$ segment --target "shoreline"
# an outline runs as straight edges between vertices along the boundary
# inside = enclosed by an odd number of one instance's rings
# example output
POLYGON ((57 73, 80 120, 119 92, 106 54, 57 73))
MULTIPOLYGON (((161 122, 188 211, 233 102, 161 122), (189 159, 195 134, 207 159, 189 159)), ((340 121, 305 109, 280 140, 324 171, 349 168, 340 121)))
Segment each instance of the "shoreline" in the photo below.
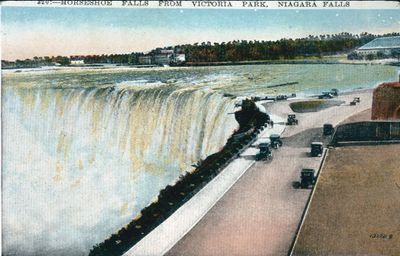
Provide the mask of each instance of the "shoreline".
POLYGON ((53 66, 24 67, 12 68, 1 68, 2 72, 6 71, 23 72, 23 70, 36 71, 48 71, 61 70, 69 68, 73 68, 92 69, 96 70, 103 69, 116 69, 120 68, 139 69, 146 69, 161 68, 166 69, 171 68, 194 67, 226 66, 255 65, 269 65, 300 64, 319 65, 323 64, 330 65, 340 64, 347 65, 383 65, 398 66, 400 65, 400 61, 395 59, 366 60, 349 60, 341 58, 327 56, 327 57, 318 58, 302 59, 265 60, 234 61, 218 62, 189 62, 178 65, 160 66, 162 65, 139 65, 117 64, 105 64, 101 63, 77 65, 53 66))
MULTIPOLYGON (((181 211, 186 208, 188 202, 196 201, 197 195, 202 191, 234 161, 238 158, 237 156, 247 149, 257 138, 269 122, 269 117, 253 104, 254 108, 249 107, 234 114, 239 125, 239 129, 234 131, 221 150, 208 156, 196 166, 195 171, 183 173, 174 184, 167 185, 164 189, 160 190, 156 200, 152 202, 141 210, 140 213, 127 224, 102 242, 94 245, 88 255, 119 255, 125 253, 132 248, 142 248, 144 244, 148 243, 149 238, 161 228, 167 226, 169 231, 176 222, 170 223, 174 216, 181 216, 181 211)), ((209 201, 203 199, 194 205, 209 205, 209 201)), ((188 228, 186 224, 176 227, 186 233, 188 228)), ((185 218, 189 219, 194 217, 188 211, 184 211, 185 218)), ((173 245, 180 239, 170 242, 167 238, 164 243, 173 245)), ((177 235, 169 234, 165 236, 171 239, 177 235)), ((201 207, 197 214, 205 214, 201 207)), ((146 250, 150 250, 148 246, 145 246, 146 250)), ((187 224, 188 220, 182 222, 187 224)), ((152 241, 149 246, 154 245, 152 241)), ((191 220, 190 224, 196 220, 191 220)), ((195 206, 191 209, 196 210, 195 206)))
MULTIPOLYGON (((142 255, 165 255, 170 250, 188 233, 198 224, 218 202, 235 184, 256 162, 252 157, 256 150, 252 147, 248 147, 237 157, 234 160, 224 167, 222 171, 187 202, 162 223, 136 244, 123 254, 127 256, 142 255), (160 236, 164 238, 162 241, 159 240, 160 236)), ((277 124, 273 128, 269 126, 260 133, 251 145, 257 144, 262 137, 275 133, 281 134, 285 130, 285 125, 280 125, 282 120, 279 116, 271 115, 271 119, 275 120, 277 124)))

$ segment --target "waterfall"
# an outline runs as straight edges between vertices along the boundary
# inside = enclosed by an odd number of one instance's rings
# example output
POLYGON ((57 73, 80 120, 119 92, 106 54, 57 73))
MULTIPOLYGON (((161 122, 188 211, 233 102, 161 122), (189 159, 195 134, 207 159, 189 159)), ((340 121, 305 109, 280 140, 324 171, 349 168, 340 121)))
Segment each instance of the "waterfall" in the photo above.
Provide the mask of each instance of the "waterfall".
POLYGON ((101 242, 125 225, 158 195, 159 190, 175 182, 181 173, 192 169, 191 164, 220 149, 237 126, 233 116, 226 114, 234 109, 232 101, 211 90, 192 87, 162 86, 147 87, 107 86, 66 87, 60 86, 46 87, 24 86, 10 86, 11 80, 4 83, 2 95, 3 129, 3 250, 5 254, 31 255, 32 253, 54 255, 86 255, 95 243, 101 242))

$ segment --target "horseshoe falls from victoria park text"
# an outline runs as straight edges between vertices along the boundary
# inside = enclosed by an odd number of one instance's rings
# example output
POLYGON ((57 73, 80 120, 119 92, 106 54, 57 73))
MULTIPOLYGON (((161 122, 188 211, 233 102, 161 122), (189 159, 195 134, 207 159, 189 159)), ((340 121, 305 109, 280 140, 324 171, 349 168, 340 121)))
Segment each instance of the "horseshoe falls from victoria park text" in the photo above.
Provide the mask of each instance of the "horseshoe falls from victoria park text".
MULTIPOLYGON (((233 111, 234 102, 210 90, 153 83, 135 82, 104 86, 61 86, 52 82, 47 86, 29 85, 29 79, 13 78, 4 82, 3 97, 3 155, 3 249, 5 253, 22 255, 39 254, 74 255, 87 254, 93 245, 102 241, 125 225, 158 195, 160 189, 174 182, 182 172, 191 170, 190 165, 220 149, 237 126, 232 115, 226 114, 233 111)), ((51 79, 43 79, 43 83, 48 84, 51 79)))

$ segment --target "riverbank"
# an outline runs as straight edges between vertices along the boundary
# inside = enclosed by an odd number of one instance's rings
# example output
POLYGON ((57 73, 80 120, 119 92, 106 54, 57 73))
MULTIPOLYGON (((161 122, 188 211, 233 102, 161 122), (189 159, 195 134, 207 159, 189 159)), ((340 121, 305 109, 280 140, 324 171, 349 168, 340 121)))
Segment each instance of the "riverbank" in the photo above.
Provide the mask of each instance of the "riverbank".
MULTIPOLYGON (((269 122, 270 118, 263 110, 263 106, 257 106, 252 100, 243 100, 241 110, 235 112, 235 119, 239 123, 239 127, 229 138, 221 150, 208 156, 194 165, 196 169, 191 172, 187 172, 181 175, 175 183, 167 186, 159 192, 157 199, 141 210, 139 214, 128 224, 103 242, 94 246, 88 255, 120 255, 125 252, 144 237, 146 237, 156 228, 165 226, 164 221, 174 215, 177 210, 180 217, 183 206, 187 205, 191 198, 195 196, 217 176, 223 171, 225 167, 231 163, 252 143, 253 143, 269 122)), ((174 237, 172 234, 163 234, 163 236, 174 237)), ((188 228, 186 223, 182 229, 188 228)), ((139 246, 147 241, 148 237, 139 246)), ((143 254, 135 252, 134 255, 143 254)), ((148 246, 143 252, 148 251, 148 246)))
POLYGON ((237 61, 215 62, 192 62, 194 63, 188 62, 178 66, 198 67, 203 66, 223 66, 246 65, 253 65, 276 64, 336 64, 341 64, 364 65, 393 65, 398 66, 400 61, 396 59, 391 59, 369 60, 349 60, 345 57, 341 56, 337 57, 325 56, 326 57, 316 58, 294 59, 265 60, 253 61, 237 61))
MULTIPOLYGON (((220 174, 211 181, 191 199, 186 203, 142 240, 140 241, 124 255, 163 255, 169 250, 199 222, 218 201, 236 182, 255 162, 254 155, 257 151, 255 147, 250 147, 240 154, 241 156, 236 159, 223 169, 220 174), (159 240, 161 236, 163 239, 159 240)), ((261 138, 268 137, 272 134, 280 134, 285 130, 285 125, 281 124, 283 120, 280 117, 272 115, 271 119, 278 124, 273 127, 270 126, 257 136, 258 138, 253 145, 257 144, 261 138)))
POLYGON ((180 67, 197 67, 220 66, 229 66, 252 65, 268 65, 291 64, 309 64, 313 65, 320 64, 338 64, 361 65, 387 65, 400 66, 400 61, 397 59, 389 59, 367 60, 349 60, 344 56, 324 56, 319 58, 317 57, 310 58, 292 59, 262 60, 233 61, 217 62, 186 62, 179 65, 138 65, 116 64, 104 64, 100 63, 94 64, 72 65, 58 66, 23 67, 15 68, 2 68, 0 71, 10 73, 14 72, 45 71, 54 71, 68 69, 97 69, 95 70, 104 69, 160 69, 164 69, 180 67))
POLYGON ((296 59, 288 60, 290 59, 284 60, 268 60, 246 61, 237 61, 215 62, 187 62, 183 64, 179 66, 188 66, 192 67, 199 66, 224 66, 245 65, 255 65, 276 64, 338 64, 340 63, 336 60, 332 59, 326 59, 320 58, 322 59, 296 59))

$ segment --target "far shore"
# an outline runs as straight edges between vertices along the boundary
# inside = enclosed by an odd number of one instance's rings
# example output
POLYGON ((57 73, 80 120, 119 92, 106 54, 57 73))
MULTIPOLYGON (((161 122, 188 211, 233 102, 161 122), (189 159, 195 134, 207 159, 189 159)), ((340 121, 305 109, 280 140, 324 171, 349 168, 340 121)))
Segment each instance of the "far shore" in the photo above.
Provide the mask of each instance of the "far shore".
POLYGON ((236 61, 218 62, 198 62, 192 63, 188 62, 181 66, 218 66, 241 65, 253 65, 276 64, 340 64, 363 65, 398 65, 400 64, 399 60, 393 59, 368 60, 349 60, 345 57, 341 56, 323 56, 325 57, 317 58, 318 57, 299 59, 288 59, 270 60, 240 61, 234 62, 236 61))
POLYGON ((359 60, 349 60, 344 56, 340 55, 338 56, 329 56, 294 59, 263 60, 232 61, 220 62, 188 62, 177 65, 144 65, 114 64, 96 63, 92 64, 74 65, 61 65, 49 66, 29 67, 7 68, 1 67, 2 71, 8 70, 12 71, 23 70, 53 70, 69 68, 89 68, 97 69, 120 68, 135 68, 139 69, 156 68, 191 67, 221 66, 253 65, 261 65, 298 64, 309 64, 313 65, 324 64, 338 64, 361 65, 387 65, 400 66, 400 61, 396 59, 359 60))

